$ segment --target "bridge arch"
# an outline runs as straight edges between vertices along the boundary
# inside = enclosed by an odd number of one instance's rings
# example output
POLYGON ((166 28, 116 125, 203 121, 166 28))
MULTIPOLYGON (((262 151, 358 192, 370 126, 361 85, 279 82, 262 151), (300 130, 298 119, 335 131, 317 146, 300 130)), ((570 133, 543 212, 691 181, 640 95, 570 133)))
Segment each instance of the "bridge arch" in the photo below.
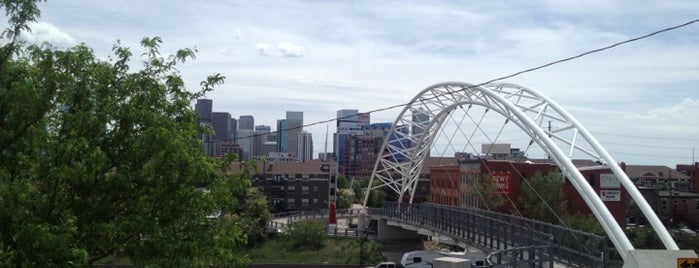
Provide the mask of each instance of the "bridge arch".
POLYGON ((506 124, 511 122, 532 139, 530 143, 536 143, 556 164, 580 194, 599 222, 620 254, 625 260, 629 252, 635 249, 602 201, 572 162, 573 153, 583 154, 606 164, 639 207, 668 250, 679 250, 676 244, 657 216, 625 173, 594 137, 574 118, 563 108, 541 93, 518 85, 506 83, 492 83, 478 86, 459 82, 447 82, 431 86, 418 93, 404 108, 393 123, 388 137, 384 142, 374 167, 365 196, 364 205, 366 206, 371 190, 382 187, 388 187, 398 194, 400 202, 407 195, 412 203, 421 170, 433 143, 448 116, 456 109, 469 109, 473 106, 485 106, 485 112, 494 111, 506 118, 506 124), (559 127, 554 130, 543 127, 544 122, 555 121, 559 127))

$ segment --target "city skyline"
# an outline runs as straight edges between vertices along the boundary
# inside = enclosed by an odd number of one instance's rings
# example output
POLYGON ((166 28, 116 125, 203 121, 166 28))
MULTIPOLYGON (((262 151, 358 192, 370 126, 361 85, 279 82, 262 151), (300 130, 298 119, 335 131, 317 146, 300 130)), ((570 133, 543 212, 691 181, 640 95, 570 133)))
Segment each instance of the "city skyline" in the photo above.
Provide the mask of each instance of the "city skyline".
MULTIPOLYGON (((196 90, 207 74, 220 73, 227 77, 225 84, 204 97, 218 101, 213 110, 237 115, 254 115, 257 122, 272 125, 288 111, 304 111, 304 124, 333 119, 337 110, 354 109, 365 112, 406 103, 425 87, 445 81, 482 82, 693 20, 699 12, 697 1, 652 2, 618 1, 531 1, 516 3, 503 1, 475 2, 336 2, 295 1, 280 3, 267 3, 198 1, 190 3, 109 1, 51 1, 38 3, 43 15, 23 39, 33 43, 48 41, 60 49, 84 42, 95 50, 96 55, 106 60, 116 39, 131 48, 135 56, 140 54, 138 42, 145 36, 160 36, 164 41, 162 51, 166 56, 179 48, 194 47, 198 50, 197 58, 178 67, 190 90, 196 90)), ((694 24, 506 80, 541 92, 563 106, 595 136, 618 162, 672 166, 694 162, 693 151, 699 149, 699 128, 696 117, 699 112, 699 62, 699 26, 694 24)), ((314 135, 314 158, 323 146, 326 127, 335 125, 331 122, 303 128, 314 135)), ((373 122, 393 122, 401 109, 390 109, 370 114, 373 122)))

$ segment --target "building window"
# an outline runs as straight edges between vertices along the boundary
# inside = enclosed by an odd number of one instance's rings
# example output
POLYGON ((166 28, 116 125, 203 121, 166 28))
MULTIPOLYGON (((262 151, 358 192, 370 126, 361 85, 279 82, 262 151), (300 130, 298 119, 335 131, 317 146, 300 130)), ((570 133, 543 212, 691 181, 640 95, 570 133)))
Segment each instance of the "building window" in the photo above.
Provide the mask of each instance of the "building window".
POLYGON ((292 198, 289 198, 287 202, 287 205, 291 207, 294 206, 295 206, 295 204, 296 200, 292 198))
POLYGON ((308 206, 309 202, 309 199, 303 198, 305 199, 301 199, 302 204, 300 205, 304 206, 308 206))
POLYGON ((661 203, 662 209, 665 210, 667 209, 667 202, 666 200, 662 200, 661 203))
POLYGON ((302 194, 308 194, 309 192, 309 187, 307 186, 302 186, 302 194))
POLYGON ((289 192, 293 192, 291 193, 295 192, 295 186, 287 186, 287 191, 289 192))
POLYGON ((313 186, 313 191, 316 192, 320 189, 319 188, 318 186, 313 186))
POLYGON ((313 199, 313 204, 317 204, 318 203, 318 199, 313 199))

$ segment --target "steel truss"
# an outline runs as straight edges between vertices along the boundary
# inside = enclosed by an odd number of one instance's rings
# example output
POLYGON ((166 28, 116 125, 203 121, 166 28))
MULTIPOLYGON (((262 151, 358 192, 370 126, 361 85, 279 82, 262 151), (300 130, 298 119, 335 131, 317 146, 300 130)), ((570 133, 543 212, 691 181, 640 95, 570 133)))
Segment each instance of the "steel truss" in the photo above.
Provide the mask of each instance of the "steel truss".
POLYGON ((531 143, 536 143, 550 156, 586 202, 622 257, 626 259, 629 251, 634 250, 633 246, 602 201, 571 161, 573 155, 583 154, 607 165, 644 214, 667 249, 678 250, 677 245, 646 201, 625 173, 614 160, 588 131, 560 106, 540 93, 515 84, 495 83, 478 86, 457 82, 448 82, 430 86, 415 96, 399 115, 392 125, 390 132, 381 149, 382 154, 378 157, 365 196, 364 203, 365 207, 371 190, 387 186, 398 194, 400 203, 406 196, 412 204, 423 163, 444 122, 455 109, 469 109, 473 106, 485 106, 485 112, 493 111, 506 118, 506 123, 513 123, 531 138, 531 143), (555 130, 543 126, 551 120, 558 126, 555 130), (425 115, 429 116, 429 120, 414 120, 425 115))

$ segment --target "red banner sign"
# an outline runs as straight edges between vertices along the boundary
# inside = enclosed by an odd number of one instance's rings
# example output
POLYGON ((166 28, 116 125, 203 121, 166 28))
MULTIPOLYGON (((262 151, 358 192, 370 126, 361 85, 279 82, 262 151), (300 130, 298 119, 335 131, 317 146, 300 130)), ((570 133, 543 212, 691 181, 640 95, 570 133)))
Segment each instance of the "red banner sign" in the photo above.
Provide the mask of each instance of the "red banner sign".
POLYGON ((492 180, 493 182, 496 186, 496 191, 500 193, 510 194, 511 192, 511 176, 510 172, 506 172, 496 171, 497 172, 492 172, 492 180))

